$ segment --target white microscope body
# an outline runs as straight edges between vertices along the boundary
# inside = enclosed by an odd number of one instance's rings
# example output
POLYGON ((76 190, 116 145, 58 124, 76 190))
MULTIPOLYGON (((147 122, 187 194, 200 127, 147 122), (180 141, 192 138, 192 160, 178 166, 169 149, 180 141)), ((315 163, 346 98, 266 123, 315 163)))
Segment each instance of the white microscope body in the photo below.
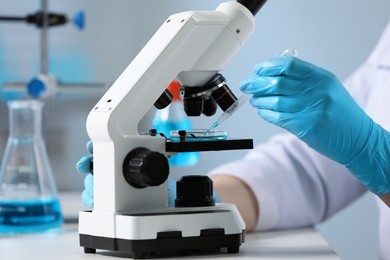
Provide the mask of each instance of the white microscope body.
POLYGON ((140 148, 167 156, 174 156, 175 152, 166 150, 166 138, 156 135, 139 134, 137 127, 139 122, 173 79, 177 78, 184 86, 199 86, 206 83, 220 70, 224 67, 254 30, 254 18, 252 13, 238 2, 224 2, 214 11, 185 12, 172 15, 164 23, 91 111, 87 120, 87 132, 93 143, 94 201, 94 210, 80 212, 79 217, 80 244, 86 252, 92 253, 99 249, 130 252, 133 258, 143 258, 145 254, 167 250, 189 250, 202 249, 211 243, 215 243, 215 247, 226 247, 229 252, 236 252, 243 241, 244 223, 234 204, 217 204, 211 207, 182 207, 168 208, 167 203, 167 181, 158 186, 136 187, 130 186, 123 173, 124 161, 130 152, 140 148), (233 242, 223 242, 223 237, 232 237, 233 242), (210 237, 203 240, 204 235, 210 237))

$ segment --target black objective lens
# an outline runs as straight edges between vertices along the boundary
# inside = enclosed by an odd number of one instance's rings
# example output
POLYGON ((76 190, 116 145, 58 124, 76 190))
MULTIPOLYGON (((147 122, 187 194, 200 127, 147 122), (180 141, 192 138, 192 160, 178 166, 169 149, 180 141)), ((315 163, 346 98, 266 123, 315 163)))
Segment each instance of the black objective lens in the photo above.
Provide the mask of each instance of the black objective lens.
POLYGON ((237 102, 237 98, 234 94, 226 84, 224 84, 224 85, 212 92, 212 96, 220 108, 224 111, 226 111, 236 100, 237 102))
POLYGON ((187 98, 183 100, 184 109, 187 116, 200 116, 202 112, 203 108, 203 102, 202 98, 198 97, 193 97, 195 98, 187 98))
POLYGON ((208 99, 203 100, 203 114, 206 116, 211 116, 215 114, 217 110, 217 105, 213 97, 210 96, 208 99))
POLYGON ((170 93, 168 89, 166 89, 157 100, 154 104, 154 106, 158 109, 162 109, 168 106, 172 101, 172 97, 173 97, 171 93, 170 93))

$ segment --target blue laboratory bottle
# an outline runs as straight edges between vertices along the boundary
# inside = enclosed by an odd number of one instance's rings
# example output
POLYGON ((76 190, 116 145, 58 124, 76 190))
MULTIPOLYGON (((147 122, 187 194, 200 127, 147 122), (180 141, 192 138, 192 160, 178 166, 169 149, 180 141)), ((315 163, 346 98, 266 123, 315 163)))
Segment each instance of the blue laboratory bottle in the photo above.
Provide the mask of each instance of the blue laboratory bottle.
MULTIPOLYGON (((158 133, 164 133, 165 136, 169 138, 171 130, 187 130, 192 129, 192 124, 190 119, 185 114, 182 100, 180 98, 180 90, 179 92, 180 84, 178 81, 174 80, 168 87, 168 90, 172 93, 173 97, 172 103, 167 107, 163 109, 156 111, 152 124, 152 128, 156 129, 158 133)), ((185 153, 179 153, 176 155, 169 158, 169 164, 173 166, 183 167, 195 165, 199 159, 199 152, 187 152, 185 153)))
POLYGON ((43 103, 36 100, 17 100, 8 102, 9 114, 9 136, 3 157, 2 164, 0 170, 0 234, 11 234, 33 232, 39 232, 59 227, 63 223, 62 213, 52 172, 43 139, 41 135, 42 108, 43 103))

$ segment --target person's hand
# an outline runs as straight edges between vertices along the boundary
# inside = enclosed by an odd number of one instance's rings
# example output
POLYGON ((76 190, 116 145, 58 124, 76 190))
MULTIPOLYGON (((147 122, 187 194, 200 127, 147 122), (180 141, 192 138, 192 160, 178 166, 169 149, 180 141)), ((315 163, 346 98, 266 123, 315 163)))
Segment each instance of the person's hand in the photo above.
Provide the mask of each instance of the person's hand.
POLYGON ((86 174, 86 176, 84 180, 84 189, 82 193, 82 203, 86 206, 90 208, 93 208, 94 202, 94 190, 93 188, 94 184, 94 180, 93 176, 91 172, 91 165, 93 150, 92 142, 88 141, 86 146, 88 151, 90 154, 81 158, 77 163, 76 166, 77 171, 81 174, 86 174))
POLYGON ((250 101, 251 105, 257 108, 258 114, 267 121, 286 129, 305 142, 311 147, 326 156, 348 167, 357 178, 373 192, 377 194, 382 194, 390 192, 390 168, 389 164, 390 152, 390 134, 378 125, 360 108, 341 83, 332 73, 294 57, 282 56, 277 56, 258 64, 255 68, 255 75, 242 83, 240 88, 244 93, 252 94, 250 101))
MULTIPOLYGON (((94 202, 94 178, 91 172, 91 163, 93 156, 93 149, 92 142, 88 140, 87 146, 86 144, 87 149, 90 154, 81 158, 77 163, 76 166, 77 171, 81 174, 86 174, 84 181, 84 189, 82 193, 82 203, 89 208, 93 208, 94 202)), ((176 182, 170 177, 168 177, 168 207, 174 207, 175 203, 176 195, 176 182)), ((215 191, 213 195, 216 202, 221 202, 216 192, 215 191)))

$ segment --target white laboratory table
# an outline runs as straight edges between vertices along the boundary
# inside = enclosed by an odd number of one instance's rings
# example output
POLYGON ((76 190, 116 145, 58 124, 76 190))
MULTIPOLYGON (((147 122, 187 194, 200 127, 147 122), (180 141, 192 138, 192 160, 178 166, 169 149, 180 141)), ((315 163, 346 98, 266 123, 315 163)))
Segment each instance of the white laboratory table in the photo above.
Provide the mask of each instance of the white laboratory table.
MULTIPOLYGON (((247 234, 245 243, 241 246, 239 254, 229 254, 225 253, 208 255, 202 255, 173 257, 172 259, 269 259, 340 259, 318 231, 311 228, 306 229, 254 233, 247 234)), ((57 260, 64 259, 68 260, 89 259, 118 259, 129 258, 129 254, 101 250, 97 250, 97 254, 84 254, 83 248, 79 246, 77 226, 76 223, 64 224, 60 230, 46 233, 14 236, 0 236, 0 259, 5 260, 32 260, 37 259, 41 260, 52 259, 57 260)), ((74 209, 76 205, 64 199, 62 203, 65 218, 74 219, 74 209)))

